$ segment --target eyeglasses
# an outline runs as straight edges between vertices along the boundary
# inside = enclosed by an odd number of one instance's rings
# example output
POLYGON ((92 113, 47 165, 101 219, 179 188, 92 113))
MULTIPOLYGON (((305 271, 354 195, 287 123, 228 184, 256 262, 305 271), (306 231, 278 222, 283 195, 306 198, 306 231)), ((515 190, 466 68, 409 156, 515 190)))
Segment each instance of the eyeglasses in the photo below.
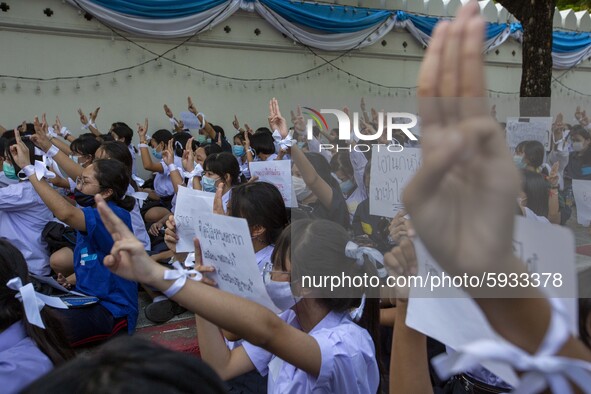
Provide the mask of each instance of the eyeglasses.
POLYGON ((82 177, 78 176, 76 179, 76 186, 80 187, 81 188, 85 186, 86 185, 91 185, 93 184, 86 181, 82 177))
POLYGON ((273 265, 270 261, 265 264, 265 265, 263 269, 263 279, 264 283, 269 283, 271 280, 271 276, 273 273, 276 274, 281 274, 291 276, 291 273, 286 271, 279 271, 273 270, 273 265))

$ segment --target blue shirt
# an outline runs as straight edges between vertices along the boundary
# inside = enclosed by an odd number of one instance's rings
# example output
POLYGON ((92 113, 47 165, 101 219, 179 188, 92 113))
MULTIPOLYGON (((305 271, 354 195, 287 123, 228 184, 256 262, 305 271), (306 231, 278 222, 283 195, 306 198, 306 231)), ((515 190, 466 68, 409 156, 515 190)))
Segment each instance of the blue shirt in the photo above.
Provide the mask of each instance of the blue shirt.
MULTIPOLYGON (((81 292, 99 298, 101 305, 108 309, 115 318, 127 317, 128 325, 128 330, 130 334, 135 330, 138 314, 138 296, 137 283, 122 278, 110 272, 103 264, 104 257, 109 255, 114 242, 101 220, 97 209, 92 207, 81 208, 85 216, 86 233, 78 232, 76 246, 74 252, 74 268, 76 276, 76 289, 81 292)), ((131 229, 131 220, 130 213, 112 202, 108 202, 109 206, 118 217, 131 229)))
POLYGON ((0 333, 0 386, 3 393, 10 394, 18 392, 43 375, 49 372, 53 367, 51 360, 40 350, 31 338, 27 336, 22 321, 18 321, 0 333))

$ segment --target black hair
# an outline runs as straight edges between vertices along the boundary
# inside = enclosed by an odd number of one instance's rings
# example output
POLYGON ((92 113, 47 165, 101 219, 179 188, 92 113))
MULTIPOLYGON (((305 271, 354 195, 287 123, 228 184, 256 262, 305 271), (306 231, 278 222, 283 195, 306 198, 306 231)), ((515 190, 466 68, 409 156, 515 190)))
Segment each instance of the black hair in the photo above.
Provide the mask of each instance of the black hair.
POLYGON ((206 156, 208 156, 212 154, 222 153, 223 151, 221 147, 215 143, 209 143, 207 144, 203 144, 201 147, 205 150, 206 156))
POLYGON ((95 134, 88 132, 90 133, 83 133, 78 136, 78 138, 90 138, 97 139, 97 136, 95 134))
POLYGON ((79 154, 85 156, 90 156, 94 158, 96 151, 100 146, 101 144, 96 138, 86 137, 80 137, 71 142, 70 147, 71 151, 79 154))
POLYGON ((549 203, 548 199, 550 187, 544 176, 536 172, 526 170, 522 170, 523 178, 523 182, 522 186, 527 198, 527 202, 526 206, 536 214, 536 215, 546 217, 548 216, 549 208, 549 203))
POLYGON ((254 134, 264 133, 268 133, 272 134, 272 131, 267 127, 260 127, 255 130, 254 134))
MULTIPOLYGON (((349 275, 350 277, 377 276, 377 269, 367 258, 361 266, 355 260, 346 256, 345 251, 346 246, 350 239, 346 230, 341 226, 329 220, 315 219, 303 219, 292 222, 281 234, 273 251, 272 258, 274 266, 286 270, 286 258, 290 256, 292 290, 296 296, 300 294, 298 288, 308 285, 301 280, 306 276, 313 277, 324 277, 324 275, 349 275)), ((363 293, 367 297, 362 316, 358 324, 369 332, 374 343, 376 359, 380 365, 379 289, 361 286, 357 287, 351 284, 338 289, 322 288, 309 288, 312 292, 310 296, 315 297, 317 302, 332 311, 341 312, 347 312, 360 306, 363 293)))
POLYGON ((18 293, 4 285, 10 280, 16 277, 20 278, 23 285, 28 285, 29 281, 27 264, 21 252, 6 239, 0 238, 0 332, 21 320, 27 334, 44 354, 51 360, 53 364, 58 365, 74 356, 68 344, 61 324, 48 306, 41 309, 40 313, 46 330, 31 324, 27 320, 22 302, 14 296, 18 293))
POLYGON ((135 205, 135 199, 132 197, 125 194, 130 183, 130 177, 128 174, 128 169, 121 161, 104 159, 94 161, 93 164, 96 178, 100 187, 101 191, 107 189, 111 189, 112 193, 106 200, 113 202, 120 207, 128 211, 131 211, 135 205))
MULTIPOLYGON (((32 164, 37 160, 42 162, 42 157, 35 154, 35 146, 33 142, 28 138, 23 138, 22 141, 29 150, 29 159, 32 164)), ((14 167, 17 174, 23 169, 17 165, 10 151, 10 147, 16 144, 16 139, 12 138, 6 143, 5 148, 5 152, 6 156, 14 167)))
POLYGON ((579 298, 578 300, 579 314, 578 312, 579 320, 579 336, 582 342, 591 350, 591 332, 589 332, 588 322, 590 318, 591 314, 591 298, 579 298))
POLYGON ((101 143, 106 142, 116 141, 115 140, 111 134, 101 134, 95 138, 101 143))
POLYGON ((0 137, 0 158, 3 159, 7 157, 6 152, 7 144, 8 140, 6 138, 0 137))
POLYGON ((319 176, 334 189, 340 190, 338 182, 331 174, 331 168, 327 160, 322 154, 313 152, 306 152, 305 155, 316 171, 319 176))
POLYGON ((226 392, 223 382, 213 369, 200 359, 190 354, 173 351, 146 340, 135 337, 113 339, 93 353, 86 353, 47 374, 23 390, 21 394, 58 394, 66 392, 81 394, 101 394, 124 393, 158 394, 163 393, 177 394, 186 393, 221 394, 226 392))
POLYGON ((211 125, 214 130, 217 133, 215 134, 220 133, 223 139, 224 137, 225 139, 225 132, 223 128, 221 126, 217 125, 211 125))
POLYGON ((172 134, 169 130, 165 129, 161 129, 157 131, 152 135, 152 139, 158 144, 162 143, 167 144, 169 140, 173 138, 172 134))
POLYGON ((340 151, 333 155, 330 162, 331 171, 335 173, 340 170, 346 176, 350 179, 354 181, 354 170, 350 159, 350 155, 348 151, 340 151))
POLYGON ((591 139, 591 135, 583 126, 579 125, 574 125, 576 126, 573 126, 569 134, 569 138, 571 138, 575 136, 580 136, 584 139, 589 140, 591 139))
POLYGON ((127 125, 124 123, 117 122, 119 123, 114 123, 110 131, 118 136, 118 138, 123 138, 126 145, 129 145, 131 142, 134 134, 132 129, 127 125))
POLYGON ((257 155, 260 154, 264 154, 269 155, 274 154, 276 150, 273 137, 270 131, 258 131, 249 137, 250 141, 250 145, 257 155))
POLYGON ((177 132, 172 137, 174 142, 173 143, 174 154, 178 157, 182 157, 187 143, 190 138, 192 138, 192 135, 188 132, 177 132))
POLYGON ((203 164, 204 171, 209 171, 221 177, 225 181, 226 174, 229 174, 231 178, 231 185, 237 185, 240 181, 240 170, 238 162, 234 156, 227 152, 222 152, 208 155, 203 164))
POLYGON ((245 140, 245 136, 243 132, 239 132, 233 136, 233 141, 237 138, 242 142, 240 143, 244 143, 246 139, 245 140))
POLYGON ((246 219, 249 227, 260 226, 265 228, 265 242, 268 244, 274 244, 283 230, 289 223, 287 212, 283 198, 277 187, 272 184, 264 182, 257 182, 240 185, 232 189, 232 193, 230 201, 230 211, 232 216, 246 219))
POLYGON ((519 143, 518 143, 516 147, 515 148, 515 152, 518 153, 523 153, 524 148, 528 141, 523 141, 519 143))
POLYGON ((125 143, 118 141, 111 141, 102 143, 99 149, 102 149, 109 159, 113 159, 123 163, 128 171, 128 175, 130 179, 130 183, 136 192, 138 188, 136 182, 132 179, 133 163, 133 159, 129 150, 128 146, 125 145, 125 143))
POLYGON ((544 159, 545 151, 544 147, 542 143, 538 141, 527 141, 525 144, 523 149, 524 153, 524 158, 527 162, 527 164, 536 169, 540 167, 543 163, 544 159))

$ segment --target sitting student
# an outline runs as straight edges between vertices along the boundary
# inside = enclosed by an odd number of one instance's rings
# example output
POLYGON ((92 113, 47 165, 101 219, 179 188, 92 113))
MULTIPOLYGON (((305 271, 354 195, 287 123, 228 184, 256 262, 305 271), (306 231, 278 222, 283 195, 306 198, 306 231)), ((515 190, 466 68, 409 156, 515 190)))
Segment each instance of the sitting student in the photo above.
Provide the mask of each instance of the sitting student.
MULTIPOLYGON (((285 229, 279 239, 273 255, 273 264, 265 269, 265 282, 272 299, 291 290, 294 306, 278 316, 260 305, 193 280, 177 282, 176 291, 168 291, 170 297, 197 314, 197 330, 202 358, 211 365, 222 378, 227 380, 256 369, 263 375, 269 374, 268 391, 272 393, 321 391, 325 392, 374 393, 379 391, 380 375, 376 358, 377 330, 379 306, 374 294, 363 295, 371 290, 367 288, 346 289, 349 298, 323 298, 322 289, 300 287, 302 275, 347 271, 356 275, 376 275, 375 267, 355 245, 349 242, 347 231, 327 220, 300 220, 285 229), (226 347, 218 327, 234 333, 249 342, 231 351, 226 347), (296 295, 308 296, 298 302, 296 295)), ((171 282, 163 279, 167 269, 152 261, 127 227, 109 208, 98 195, 97 206, 107 227, 117 241, 114 248, 115 253, 106 257, 105 264, 118 274, 129 279, 144 282, 163 291, 170 289, 171 282)), ((196 267, 203 272, 210 271, 212 267, 201 267, 201 251, 196 240, 196 267)))
MULTIPOLYGON (((17 183, 0 189, 0 237, 7 239, 18 249, 22 252, 29 267, 29 273, 46 276, 50 274, 49 257, 46 243, 42 237, 43 230, 48 223, 53 220, 53 215, 44 202, 35 191, 30 181, 22 179, 17 183)), ((3 165, 5 176, 18 182, 21 168, 15 161, 10 149, 17 141, 13 139, 7 141, 5 153, 6 160, 3 165)), ((22 141, 28 148, 29 161, 41 160, 41 157, 35 155, 35 146, 28 138, 22 141)))
POLYGON ((240 171, 238 163, 231 153, 224 152, 209 155, 205 160, 203 166, 204 171, 199 183, 196 176, 193 182, 194 189, 215 193, 219 185, 223 184, 223 208, 226 212, 230 198, 232 187, 240 183, 240 171))
POLYGON ((253 134, 249 136, 250 148, 247 152, 247 157, 248 161, 268 161, 277 159, 276 148, 274 142, 275 142, 271 132, 266 128, 260 128, 253 134))
POLYGON ((233 140, 232 153, 236 158, 238 162, 240 169, 241 174, 246 180, 250 179, 249 163, 247 158, 246 147, 249 146, 249 140, 247 143, 247 139, 250 136, 245 136, 245 132, 240 132, 234 136, 233 140))
POLYGON ((359 187, 356 182, 354 171, 349 152, 338 152, 332 156, 330 163, 331 169, 339 184, 341 190, 346 200, 348 210, 349 210, 351 221, 359 204, 367 198, 367 195, 365 187, 359 187))
POLYGON ((115 160, 98 160, 86 168, 77 180, 77 190, 76 201, 81 208, 76 207, 67 202, 46 182, 37 178, 29 156, 29 149, 17 134, 16 143, 9 148, 16 165, 23 170, 19 172, 27 177, 38 195, 57 218, 78 231, 77 241, 74 253, 74 275, 61 282, 68 287, 74 285, 77 291, 99 298, 99 303, 85 308, 61 310, 57 311, 69 341, 73 345, 79 345, 96 336, 108 337, 127 325, 129 334, 134 332, 138 311, 138 301, 137 284, 111 274, 102 263, 104 256, 110 252, 113 242, 100 219, 94 203, 94 195, 101 195, 109 201, 109 205, 124 222, 131 229, 130 213, 136 201, 125 194, 130 182, 127 169, 123 164, 115 160))
MULTIPOLYGON (((16 279, 20 281, 23 286, 29 287, 33 290, 28 278, 27 264, 19 250, 6 240, 0 239, 0 381, 1 391, 8 394, 17 393, 28 384, 73 356, 63 336, 61 326, 49 307, 43 307, 39 312, 41 323, 31 321, 24 308, 32 307, 37 311, 37 305, 24 305, 29 300, 23 300, 16 283, 8 286, 9 281, 16 279), (45 329, 38 325, 44 325, 45 329)), ((38 301, 33 297, 33 302, 38 301)))
POLYGON ((573 151, 569 154, 569 159, 564 172, 564 176, 570 187, 571 180, 574 179, 591 180, 591 149, 589 149, 591 142, 591 135, 586 129, 578 125, 573 127, 569 135, 569 138, 572 142, 572 147, 573 151))
POLYGON ((143 185, 143 180, 137 174, 136 160, 136 156, 138 152, 137 148, 132 144, 133 135, 133 131, 126 123, 120 122, 113 123, 109 132, 112 137, 114 141, 123 142, 127 146, 132 158, 132 180, 136 182, 140 187, 143 185))
MULTIPOLYGON (((168 215, 172 206, 172 200, 174 196, 174 190, 173 185, 170 179, 170 173, 168 168, 162 160, 162 153, 172 136, 170 131, 163 129, 156 131, 149 142, 147 138, 148 123, 147 118, 144 125, 138 125, 138 131, 140 142, 139 146, 141 154, 142 163, 145 170, 155 173, 154 182, 154 192, 150 194, 150 198, 155 201, 145 202, 141 210, 144 219, 148 223, 156 222, 164 216, 168 215), (153 162, 150 156, 150 149, 152 154, 159 162, 153 162)), ((182 165, 179 159, 178 168, 182 165)))
POLYGON ((9 162, 6 162, 6 157, 5 153, 6 149, 6 144, 8 141, 4 138, 0 136, 0 166, 3 166, 0 169, 0 188, 8 186, 14 184, 18 183, 20 181, 17 179, 12 179, 7 176, 4 172, 4 162, 8 166, 9 162))
POLYGON ((221 394, 225 393, 222 381, 208 365, 192 355, 173 351, 149 341, 133 337, 124 339, 116 339, 99 348, 96 352, 81 354, 75 359, 54 370, 27 387, 21 394, 60 394, 66 392, 80 394, 113 393, 127 393, 158 394, 162 393, 179 394, 184 393, 221 394))
POLYGON ((558 198, 555 190, 550 191, 550 185, 546 180, 543 175, 529 170, 522 170, 523 179, 522 190, 519 197, 520 207, 524 216, 529 219, 535 220, 544 223, 550 223, 548 218, 551 213, 549 209, 549 203, 548 196, 554 196, 556 200, 553 208, 556 212, 551 212, 556 215, 558 206, 558 198))

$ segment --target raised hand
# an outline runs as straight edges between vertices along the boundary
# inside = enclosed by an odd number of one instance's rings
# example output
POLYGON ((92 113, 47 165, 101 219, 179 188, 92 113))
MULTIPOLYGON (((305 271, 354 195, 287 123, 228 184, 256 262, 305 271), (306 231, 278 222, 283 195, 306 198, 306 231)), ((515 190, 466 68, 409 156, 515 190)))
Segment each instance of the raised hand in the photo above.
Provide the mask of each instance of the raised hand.
POLYGON ((32 163, 30 161, 29 150, 27 147, 22 141, 19 130, 15 128, 14 131, 16 143, 10 146, 10 151, 13 160, 16 165, 22 169, 23 168, 32 163))
POLYGON ((548 177, 548 181, 550 185, 554 187, 558 186, 559 182, 559 162, 556 162, 552 165, 550 173, 548 177))
POLYGON ((415 234, 409 219, 406 218, 406 210, 400 210, 395 216, 392 220, 389 226, 389 232, 390 238, 395 242, 399 244, 404 237, 413 237, 415 234))
POLYGON ((176 253, 176 245, 178 242, 179 238, 176 232, 176 225, 173 214, 172 216, 171 214, 166 222, 166 227, 164 239, 165 243, 170 250, 176 253))
POLYGON ((87 125, 88 123, 88 119, 84 113, 81 109, 80 107, 78 110, 79 118, 80 118, 80 122, 84 125, 87 125))
MULTIPOLYGON (((393 277, 408 276, 417 275, 418 271, 415 250, 413 242, 408 238, 403 238, 398 246, 394 247, 391 251, 384 254, 384 263, 389 274, 393 277)), ((410 287, 405 287, 395 286, 395 293, 397 301, 405 302, 408 298, 410 287)))
POLYGON ((98 113, 100 109, 100 107, 97 107, 94 112, 91 112, 90 115, 90 121, 93 125, 94 124, 98 115, 98 113))
POLYGON ((490 115, 486 95, 482 54, 485 27, 477 2, 470 2, 461 9, 455 22, 441 21, 436 28, 419 72, 419 107, 423 122, 422 145, 423 157, 422 166, 405 189, 403 196, 404 204, 412 219, 416 232, 431 254, 445 270, 452 274, 481 274, 485 270, 508 272, 516 268, 512 250, 512 243, 515 203, 520 188, 521 178, 505 144, 502 131, 497 123, 490 115))
POLYGON ((173 118, 173 113, 169 107, 165 104, 164 104, 163 108, 165 113, 168 118, 173 118))
POLYGON ((143 283, 151 283, 153 279, 157 276, 158 268, 158 264, 151 259, 145 251, 142 243, 138 240, 127 226, 108 206, 104 199, 98 193, 95 197, 96 205, 102 221, 114 240, 114 244, 109 255, 105 257, 103 262, 105 266, 115 274, 126 279, 143 283))
POLYGON ((580 106, 578 106, 576 107, 575 116, 576 120, 579 121, 581 119, 582 115, 580 106))
POLYGON ((224 215, 225 215, 225 212, 223 206, 223 191, 224 187, 223 183, 220 183, 217 187, 214 200, 213 213, 224 215))
POLYGON ((294 125, 294 129, 300 132, 304 132, 306 129, 306 124, 301 108, 301 106, 297 106, 297 113, 295 119, 294 125))
POLYGON ((193 171, 194 167, 194 153, 192 147, 193 141, 193 137, 187 141, 184 152, 183 153, 182 159, 182 163, 184 170, 189 172, 193 171))
POLYGON ((234 115, 234 119, 232 123, 234 128, 237 130, 240 130, 240 125, 236 115, 234 115))
POLYGON ((169 165, 174 163, 174 154, 173 139, 170 139, 167 144, 166 148, 163 150, 162 154, 162 158, 166 165, 169 165))
POLYGON ((282 138, 287 137, 288 133, 288 129, 286 120, 282 116, 279 107, 277 99, 273 97, 269 104, 269 116, 268 118, 269 124, 272 130, 278 130, 282 138))
POLYGON ((199 114, 198 113, 196 108, 191 98, 192 97, 188 97, 188 110, 195 115, 199 114))
POLYGON ((195 265, 194 269, 200 273, 204 274, 201 280, 202 283, 212 286, 217 286, 217 283, 213 280, 207 277, 206 274, 215 272, 215 267, 211 266, 203 266, 202 250, 200 246, 200 242, 196 237, 194 240, 195 254, 194 252, 195 258, 195 265))
POLYGON ((137 131, 140 138, 140 142, 144 141, 144 143, 146 138, 148 127, 148 118, 145 118, 145 121, 143 125, 139 123, 137 123, 137 127, 138 127, 137 131))
POLYGON ((38 117, 34 117, 34 122, 35 134, 30 137, 33 142, 43 150, 46 151, 51 148, 52 144, 47 136, 47 129, 48 127, 46 121, 45 114, 43 114, 44 123, 40 123, 38 117))
POLYGON ((361 98, 360 107, 363 112, 366 112, 366 104, 364 98, 364 97, 361 98))

